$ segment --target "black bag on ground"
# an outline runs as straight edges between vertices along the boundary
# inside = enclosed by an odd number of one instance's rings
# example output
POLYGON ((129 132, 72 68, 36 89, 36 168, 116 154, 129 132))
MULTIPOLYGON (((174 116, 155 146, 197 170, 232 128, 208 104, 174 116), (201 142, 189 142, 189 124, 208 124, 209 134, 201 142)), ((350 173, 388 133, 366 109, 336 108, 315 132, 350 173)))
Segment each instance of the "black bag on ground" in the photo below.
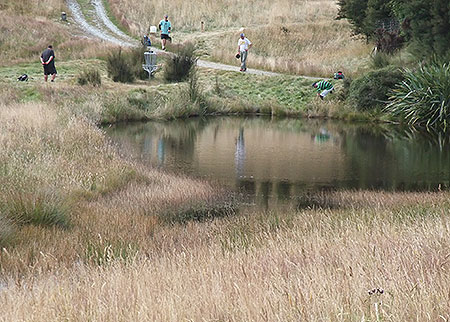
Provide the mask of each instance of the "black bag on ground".
POLYGON ((28 75, 26 74, 24 74, 18 77, 18 81, 28 81, 28 75))

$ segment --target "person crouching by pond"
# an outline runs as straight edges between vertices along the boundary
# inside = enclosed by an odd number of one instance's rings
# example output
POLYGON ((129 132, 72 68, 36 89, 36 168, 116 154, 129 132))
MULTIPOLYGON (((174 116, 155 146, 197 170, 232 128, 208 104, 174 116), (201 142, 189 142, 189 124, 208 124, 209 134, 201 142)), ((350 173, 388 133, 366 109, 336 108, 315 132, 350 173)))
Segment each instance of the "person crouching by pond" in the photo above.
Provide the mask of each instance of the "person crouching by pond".
POLYGON ((246 63, 248 54, 248 50, 252 47, 252 43, 245 37, 244 33, 241 33, 238 42, 238 53, 240 56, 241 62, 241 66, 240 71, 244 73, 247 69, 246 63))
POLYGON ((325 80, 322 80, 318 82, 314 82, 312 85, 312 87, 316 88, 318 97, 323 100, 325 96, 326 96, 330 93, 332 93, 334 89, 333 85, 329 82, 325 80))
POLYGON ((54 82, 57 73, 54 62, 55 60, 55 55, 51 45, 49 45, 47 49, 43 52, 40 58, 42 64, 44 69, 44 79, 46 83, 49 75, 51 75, 51 82, 54 82))

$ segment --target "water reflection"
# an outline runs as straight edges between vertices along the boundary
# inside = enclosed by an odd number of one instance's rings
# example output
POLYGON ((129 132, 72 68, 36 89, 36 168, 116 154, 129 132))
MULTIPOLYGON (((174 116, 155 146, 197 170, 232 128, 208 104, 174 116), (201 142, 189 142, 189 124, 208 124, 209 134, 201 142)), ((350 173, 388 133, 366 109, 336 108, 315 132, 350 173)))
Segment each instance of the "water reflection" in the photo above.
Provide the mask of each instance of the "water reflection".
POLYGON ((237 139, 236 142, 235 163, 236 170, 236 174, 237 178, 242 178, 244 175, 245 154, 245 152, 244 129, 241 127, 239 130, 239 134, 237 139))
POLYGON ((447 136, 433 139, 411 130, 406 131, 397 127, 381 126, 366 126, 314 120, 251 118, 210 118, 161 123, 155 122, 115 126, 105 130, 119 144, 122 151, 151 165, 169 170, 212 179, 253 196, 255 202, 269 209, 273 204, 294 198, 309 190, 338 189, 434 190, 440 185, 442 189, 450 186, 450 153, 447 136))

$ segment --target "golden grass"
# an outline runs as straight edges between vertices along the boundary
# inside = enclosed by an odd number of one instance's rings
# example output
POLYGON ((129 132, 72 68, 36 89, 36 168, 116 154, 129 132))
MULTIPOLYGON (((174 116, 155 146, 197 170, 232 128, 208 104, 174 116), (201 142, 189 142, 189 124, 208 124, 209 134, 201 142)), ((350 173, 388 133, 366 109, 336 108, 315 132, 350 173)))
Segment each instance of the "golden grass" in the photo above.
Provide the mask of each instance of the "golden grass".
POLYGON ((83 115, 72 114, 68 109, 30 103, 0 106, 0 222, 0 247, 7 247, 6 254, 13 254, 12 257, 0 256, 0 273, 15 276, 41 270, 37 254, 49 252, 55 259, 56 267, 71 265, 78 259, 86 262, 102 260, 97 250, 103 248, 103 244, 97 245, 98 237, 106 238, 107 242, 117 244, 121 250, 123 243, 140 246, 140 241, 146 241, 149 233, 166 212, 183 207, 186 211, 199 204, 214 206, 213 202, 220 203, 222 199, 220 190, 202 181, 173 176, 139 166, 125 159, 112 147, 103 133, 83 115))
POLYGON ((168 2, 145 0, 141 2, 110 0, 110 6, 114 14, 119 17, 135 35, 141 35, 148 31, 149 25, 157 25, 165 14, 169 14, 169 19, 172 23, 174 32, 189 31, 200 31, 202 20, 207 31, 232 27, 237 28, 259 25, 272 24, 314 21, 323 17, 334 17, 337 11, 334 0, 315 0, 311 1, 281 0, 272 1, 266 0, 250 1, 226 0, 211 1, 205 0, 196 0, 188 2, 180 0, 176 0, 168 2))
MULTIPOLYGON (((336 71, 341 70, 348 76, 354 74, 360 66, 366 62, 369 46, 362 41, 352 40, 350 30, 347 22, 339 21, 323 21, 314 23, 294 24, 276 24, 265 27, 248 28, 246 35, 254 44, 249 54, 248 63, 250 67, 286 73, 327 77, 331 78, 336 71)), ((234 56, 237 46, 238 33, 229 32, 209 41, 210 53, 212 59, 236 65, 238 63, 234 56)))
POLYGON ((10 66, 18 63, 32 61, 38 61, 41 54, 49 44, 53 45, 57 61, 68 59, 75 59, 97 57, 105 57, 111 45, 82 37, 77 36, 73 27, 56 22, 52 19, 47 18, 43 16, 32 16, 20 15, 15 12, 7 11, 0 11, 0 29, 8 31, 0 33, 0 66, 10 66))
MULTIPOLYGON (((21 1, 11 0, 3 0, 0 4, 0 9, 9 13, 19 14, 26 16, 34 16, 49 17, 58 18, 63 10, 65 12, 65 4, 64 0, 48 0, 44 1, 34 0, 25 0, 21 1)), ((25 21, 22 19, 16 24, 21 25, 25 21)))
POLYGON ((305 1, 282 0, 270 1, 266 0, 241 2, 236 0, 228 1, 207 1, 197 0, 187 3, 182 1, 162 2, 147 1, 137 3, 130 1, 111 1, 111 6, 116 16, 121 16, 132 33, 138 35, 146 34, 149 25, 157 25, 163 14, 168 13, 174 29, 173 36, 174 41, 196 41, 201 55, 206 58, 230 64, 239 64, 234 57, 237 47, 239 32, 243 29, 253 45, 249 58, 249 67, 286 73, 330 77, 338 70, 342 70, 349 75, 356 72, 358 68, 366 63, 371 47, 360 40, 352 40, 350 26, 347 21, 336 21, 337 11, 336 2, 331 0, 305 1), (200 32, 201 21, 205 22, 206 32, 200 32))
MULTIPOLYGON (((103 243, 107 261, 95 266, 80 263, 71 268, 36 271, 34 276, 26 277, 17 282, 7 278, 1 291, 2 318, 9 321, 87 320, 104 321, 273 321, 277 320, 286 321, 434 321, 449 319, 450 284, 449 267, 450 227, 448 193, 418 193, 344 192, 330 195, 332 203, 343 208, 310 210, 262 214, 251 212, 247 215, 209 222, 159 228, 149 235, 148 247, 134 251, 130 258, 114 259, 113 246, 103 243), (368 294, 372 289, 381 289, 382 293, 368 294)), ((36 266, 52 265, 56 260, 50 251, 36 255, 36 266)), ((13 256, 3 253, 4 257, 13 256)))

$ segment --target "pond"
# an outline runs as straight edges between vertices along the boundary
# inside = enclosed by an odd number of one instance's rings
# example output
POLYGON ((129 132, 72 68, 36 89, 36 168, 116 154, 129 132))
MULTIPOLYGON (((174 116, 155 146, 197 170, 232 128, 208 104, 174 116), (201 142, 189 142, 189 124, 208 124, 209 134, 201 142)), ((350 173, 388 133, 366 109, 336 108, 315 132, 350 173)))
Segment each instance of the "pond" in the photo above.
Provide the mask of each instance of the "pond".
POLYGON ((270 203, 291 199, 308 191, 347 189, 368 189, 398 191, 435 191, 439 189, 447 189, 450 185, 450 149, 446 138, 430 138, 409 130, 402 130, 395 126, 362 125, 320 120, 296 119, 281 119, 262 117, 218 117, 205 119, 199 118, 166 122, 153 122, 115 125, 104 129, 119 146, 122 152, 149 165, 170 171, 208 179, 250 196, 255 203, 268 207, 270 203))

